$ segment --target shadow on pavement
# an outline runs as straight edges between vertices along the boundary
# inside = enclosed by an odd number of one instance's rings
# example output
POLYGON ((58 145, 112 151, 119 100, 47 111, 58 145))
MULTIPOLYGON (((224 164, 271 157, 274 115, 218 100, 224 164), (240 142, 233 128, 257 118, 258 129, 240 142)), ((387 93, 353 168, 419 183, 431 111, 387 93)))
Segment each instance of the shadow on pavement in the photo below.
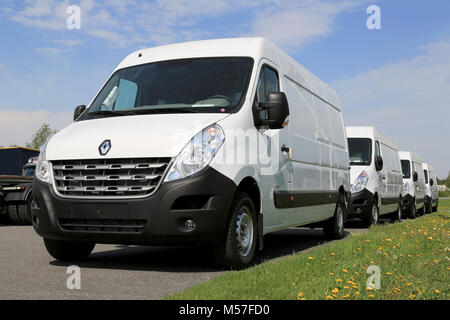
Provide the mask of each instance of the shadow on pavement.
MULTIPOLYGON (((67 266, 75 264, 82 268, 94 268, 128 270, 156 271, 169 272, 187 272, 191 273, 200 272, 217 272, 224 271, 215 264, 212 258, 211 249, 203 247, 161 247, 139 246, 115 245, 114 249, 105 251, 95 252, 90 255, 88 259, 78 262, 65 263, 55 260, 50 262, 51 265, 60 266, 67 266)), ((327 242, 321 229, 312 229, 299 228, 279 231, 269 234, 264 237, 264 250, 258 254, 255 260, 257 264, 297 252, 301 252, 327 242)))

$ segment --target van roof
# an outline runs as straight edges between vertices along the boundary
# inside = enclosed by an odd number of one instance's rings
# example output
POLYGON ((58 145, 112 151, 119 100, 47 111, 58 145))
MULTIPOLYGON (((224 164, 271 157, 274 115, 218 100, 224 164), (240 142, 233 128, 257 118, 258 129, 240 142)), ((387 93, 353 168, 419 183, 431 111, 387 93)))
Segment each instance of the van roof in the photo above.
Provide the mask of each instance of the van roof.
POLYGON ((384 133, 376 128, 372 126, 347 126, 346 129, 347 137, 352 138, 363 137, 372 138, 376 137, 381 140, 380 142, 398 151, 398 146, 396 141, 390 136, 384 133))
POLYGON ((399 156, 402 161, 404 159, 409 160, 413 160, 413 161, 418 163, 422 163, 422 161, 419 156, 411 152, 407 151, 399 151, 399 156))
MULTIPOLYGON (((118 66, 115 71, 127 67, 160 61, 193 58, 208 57, 249 57, 254 58, 256 68, 258 65, 260 60, 264 58, 269 60, 279 67, 281 72, 285 75, 332 105, 339 110, 341 109, 338 97, 335 91, 329 87, 316 76, 309 71, 288 55, 271 41, 261 37, 245 37, 241 38, 230 38, 206 40, 188 42, 159 46, 135 51, 126 57, 118 66)), ((257 68, 252 73, 256 74, 257 68)))

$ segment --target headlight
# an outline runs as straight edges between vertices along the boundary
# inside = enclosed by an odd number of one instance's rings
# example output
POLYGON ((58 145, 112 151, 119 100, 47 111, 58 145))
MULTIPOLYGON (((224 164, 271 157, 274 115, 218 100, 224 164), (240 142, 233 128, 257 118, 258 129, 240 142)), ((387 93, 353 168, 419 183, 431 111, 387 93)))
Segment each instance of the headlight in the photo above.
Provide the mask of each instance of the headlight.
POLYGON ((41 150, 36 167, 35 174, 36 178, 46 183, 51 183, 51 175, 50 164, 46 159, 46 151, 47 141, 41 148, 41 150))
POLYGON ((409 182, 405 182, 404 186, 403 184, 402 192, 402 196, 404 196, 408 194, 410 190, 410 184, 409 182))
POLYGON ((357 178, 354 183, 350 191, 352 192, 350 193, 355 193, 359 192, 365 188, 368 182, 369 178, 369 176, 366 171, 363 171, 357 178))
POLYGON ((200 171, 208 165, 217 153, 224 141, 225 137, 222 129, 219 125, 215 124, 204 129, 192 138, 188 144, 187 144, 176 158, 171 167, 164 181, 171 181, 187 177, 200 171))

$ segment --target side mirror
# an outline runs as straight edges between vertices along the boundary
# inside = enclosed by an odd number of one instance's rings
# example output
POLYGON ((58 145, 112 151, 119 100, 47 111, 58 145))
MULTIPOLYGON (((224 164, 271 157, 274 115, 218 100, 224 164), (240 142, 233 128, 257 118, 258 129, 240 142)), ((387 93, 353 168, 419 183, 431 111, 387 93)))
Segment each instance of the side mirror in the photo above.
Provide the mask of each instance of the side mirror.
POLYGON ((383 164, 384 166, 383 160, 381 156, 377 156, 375 160, 375 163, 376 171, 381 171, 383 168, 383 164))
POLYGON ((434 180, 432 179, 430 179, 430 186, 433 186, 434 184, 434 180))
POLYGON ((86 106, 84 105, 80 105, 75 108, 73 117, 73 121, 76 121, 86 109, 86 106))
POLYGON ((417 172, 414 172, 413 177, 413 181, 416 182, 418 181, 418 176, 417 172))
POLYGON ((282 92, 270 92, 268 96, 267 102, 258 103, 256 112, 258 120, 258 125, 267 126, 271 129, 282 129, 285 125, 285 123, 289 115, 289 108, 287 99, 286 95, 282 92))

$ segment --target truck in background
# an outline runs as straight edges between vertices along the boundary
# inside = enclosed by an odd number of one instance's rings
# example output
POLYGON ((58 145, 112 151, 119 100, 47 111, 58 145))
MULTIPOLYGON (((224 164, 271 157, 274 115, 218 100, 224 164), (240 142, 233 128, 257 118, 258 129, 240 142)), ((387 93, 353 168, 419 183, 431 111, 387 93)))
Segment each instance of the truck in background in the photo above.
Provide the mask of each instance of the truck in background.
POLYGON ((17 147, 11 148, 0 148, 0 223, 4 224, 10 222, 21 225, 31 225, 31 220, 32 184, 37 161, 39 153, 39 150, 29 148, 17 147))

